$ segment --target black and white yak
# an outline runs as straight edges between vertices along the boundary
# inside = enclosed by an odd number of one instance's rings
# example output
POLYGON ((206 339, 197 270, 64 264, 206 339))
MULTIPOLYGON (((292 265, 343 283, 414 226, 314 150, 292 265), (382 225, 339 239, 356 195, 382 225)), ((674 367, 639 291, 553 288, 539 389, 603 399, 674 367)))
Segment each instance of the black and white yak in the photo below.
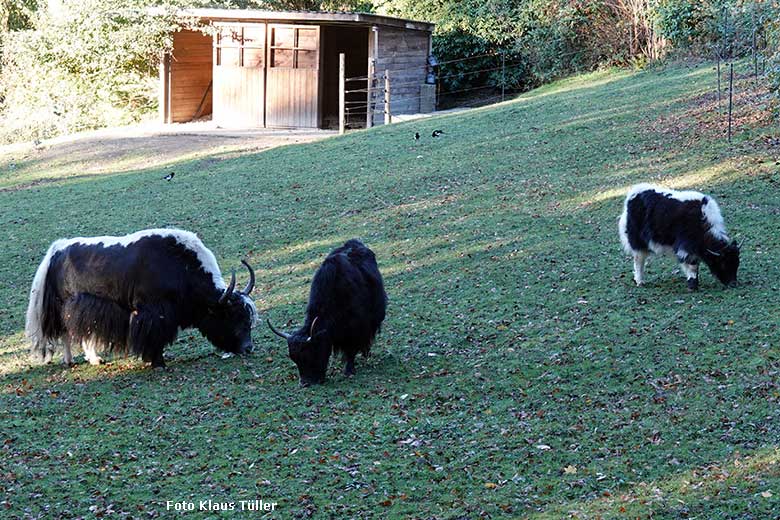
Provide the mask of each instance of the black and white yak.
POLYGON ((360 241, 352 239, 331 252, 317 270, 311 283, 310 294, 303 325, 291 334, 278 331, 268 319, 269 328, 279 336, 287 340, 289 357, 296 363, 299 373, 301 387, 325 382, 328 363, 332 352, 341 352, 346 363, 344 371, 345 375, 354 375, 354 359, 359 352, 367 357, 372 343, 385 317, 387 300, 382 277, 379 271, 374 253, 360 241))
POLYGON ((253 349, 250 331, 258 316, 250 295, 256 277, 251 267, 242 261, 249 271, 250 281, 242 291, 235 290, 235 271, 227 288, 214 255, 194 233, 175 229, 150 229, 119 237, 108 236, 57 240, 49 248, 34 277, 26 319, 26 333, 31 343, 31 353, 44 362, 50 361, 57 345, 63 348, 64 363, 72 364, 71 346, 80 345, 91 365, 102 362, 99 351, 139 356, 154 367, 164 367, 163 350, 176 339, 179 330, 195 327, 220 350, 232 353, 247 353, 253 349))
POLYGON ((740 249, 736 242, 729 238, 718 204, 712 197, 695 191, 676 191, 649 184, 639 184, 630 188, 625 200, 623 212, 619 220, 619 234, 624 249, 634 257, 634 279, 637 285, 643 285, 645 261, 651 253, 676 257, 686 278, 689 289, 698 290, 698 270, 700 262, 704 262, 716 278, 726 286, 736 286, 739 263, 740 249))

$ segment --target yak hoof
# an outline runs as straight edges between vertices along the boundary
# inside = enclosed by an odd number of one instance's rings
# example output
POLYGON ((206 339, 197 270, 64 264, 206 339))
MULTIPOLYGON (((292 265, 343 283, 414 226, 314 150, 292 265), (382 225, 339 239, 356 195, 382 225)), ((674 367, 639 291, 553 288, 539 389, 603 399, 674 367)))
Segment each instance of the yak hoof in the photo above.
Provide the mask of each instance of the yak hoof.
POLYGON ((696 278, 692 278, 687 280, 687 286, 690 291, 697 291, 699 287, 698 279, 696 278))

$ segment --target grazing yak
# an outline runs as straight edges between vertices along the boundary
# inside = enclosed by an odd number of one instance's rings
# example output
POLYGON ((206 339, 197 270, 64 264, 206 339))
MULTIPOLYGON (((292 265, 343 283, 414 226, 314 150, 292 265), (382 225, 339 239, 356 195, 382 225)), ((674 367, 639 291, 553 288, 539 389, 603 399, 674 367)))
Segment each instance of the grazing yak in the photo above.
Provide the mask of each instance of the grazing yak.
POLYGON ((716 278, 726 286, 736 286, 740 251, 739 245, 728 237, 719 207, 713 197, 694 191, 676 191, 649 184, 641 184, 631 187, 624 202, 624 209, 619 221, 619 234, 624 249, 634 257, 634 279, 637 285, 643 284, 645 262, 650 253, 671 255, 676 257, 686 278, 689 290, 698 290, 698 269, 700 261, 705 263, 716 278))
POLYGON ((71 346, 80 344, 90 364, 100 364, 99 351, 139 356, 156 368, 164 368, 163 349, 174 341, 180 329, 195 327, 220 350, 232 353, 247 353, 253 349, 250 330, 258 315, 250 295, 256 277, 251 267, 242 261, 249 271, 250 281, 242 291, 235 291, 235 271, 226 287, 214 255, 194 233, 176 229, 150 229, 119 237, 108 236, 57 240, 49 248, 34 277, 26 319, 26 333, 31 342, 31 353, 45 362, 50 361, 56 346, 61 344, 65 363, 72 364, 71 346))
POLYGON ((360 241, 352 239, 331 252, 314 275, 303 325, 295 332, 291 334, 278 331, 268 319, 269 328, 277 335, 287 340, 289 356, 298 366, 301 386, 324 383, 331 352, 341 352, 346 363, 344 371, 346 375, 354 375, 354 359, 359 352, 367 357, 371 345, 385 317, 387 297, 374 253, 360 241))

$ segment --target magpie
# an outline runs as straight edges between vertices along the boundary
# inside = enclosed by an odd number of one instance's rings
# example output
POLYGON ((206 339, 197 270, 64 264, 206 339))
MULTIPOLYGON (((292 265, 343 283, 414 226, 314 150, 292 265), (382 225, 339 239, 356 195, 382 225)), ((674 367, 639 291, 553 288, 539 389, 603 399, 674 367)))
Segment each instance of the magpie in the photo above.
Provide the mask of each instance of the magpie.
POLYGON ((173 178, 175 174, 175 172, 170 172, 169 174, 163 177, 163 179, 167 181, 171 181, 173 178))
POLYGON ((438 137, 444 133, 442 130, 434 130, 431 135, 435 138, 438 137))
POLYGON ((420 137, 420 136, 419 132, 415 132, 414 137, 415 141, 419 141, 420 137))

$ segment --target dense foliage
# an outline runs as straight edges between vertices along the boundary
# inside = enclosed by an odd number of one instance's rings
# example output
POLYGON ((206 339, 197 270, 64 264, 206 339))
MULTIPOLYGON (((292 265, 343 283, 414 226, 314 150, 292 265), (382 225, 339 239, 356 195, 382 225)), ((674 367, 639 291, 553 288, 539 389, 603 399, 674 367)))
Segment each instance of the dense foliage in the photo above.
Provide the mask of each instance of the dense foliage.
POLYGON ((29 22, 34 28, 8 33, 4 41, 2 75, 0 82, 0 142, 21 139, 39 139, 63 133, 134 121, 155 107, 156 83, 154 78, 156 61, 160 51, 169 45, 170 33, 180 22, 174 20, 172 14, 151 14, 142 0, 86 0, 64 4, 57 10, 42 10, 32 14, 29 22))
POLYGON ((369 11, 435 22, 434 53, 443 64, 439 70, 441 93, 497 92, 499 84, 519 92, 568 74, 607 65, 640 66, 672 52, 695 53, 726 58, 742 56, 751 51, 754 37, 767 60, 767 73, 776 91, 780 89, 777 18, 780 11, 777 1, 708 0, 218 0, 63 0, 58 4, 63 12, 56 16, 38 6, 38 0, 7 0, 0 9, 0 45, 3 73, 0 84, 0 141, 41 138, 78 130, 134 121, 156 110, 156 64, 160 51, 168 47, 170 30, 185 22, 168 15, 150 15, 146 9, 154 4, 170 14, 177 7, 212 6, 254 8, 369 11))

